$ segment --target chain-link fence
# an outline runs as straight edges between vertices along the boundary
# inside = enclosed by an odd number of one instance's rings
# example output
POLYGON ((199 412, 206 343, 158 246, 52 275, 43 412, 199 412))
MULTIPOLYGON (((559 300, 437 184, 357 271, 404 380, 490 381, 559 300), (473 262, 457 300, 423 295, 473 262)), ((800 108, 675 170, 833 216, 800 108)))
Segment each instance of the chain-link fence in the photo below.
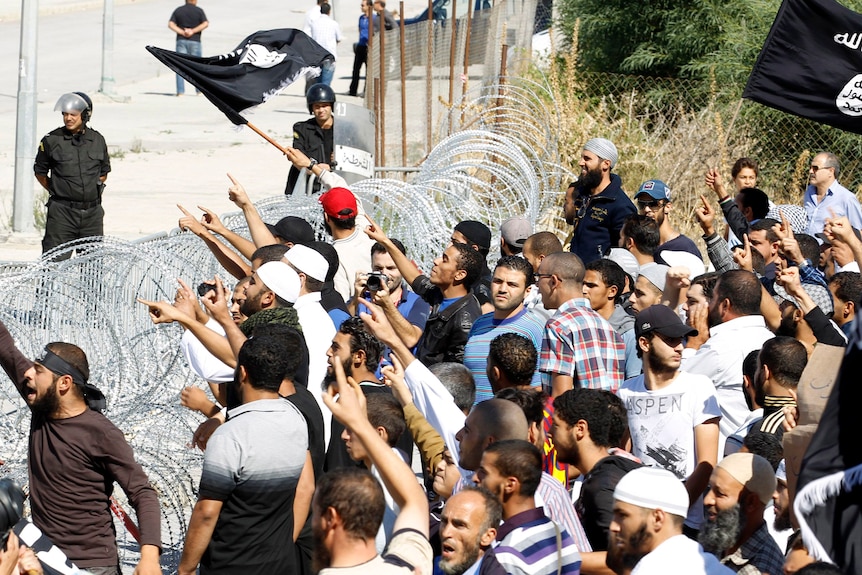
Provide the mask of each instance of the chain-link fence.
MULTIPOLYGON (((720 87, 703 81, 578 72, 568 96, 577 98, 584 107, 603 118, 607 126, 622 126, 640 133, 642 142, 654 139, 657 132, 664 137, 687 141, 689 164, 695 178, 682 177, 683 182, 700 180, 707 165, 719 167, 728 177, 730 167, 738 157, 749 156, 760 163, 759 185, 778 203, 798 203, 808 180, 808 163, 817 152, 825 150, 834 152, 842 162, 841 181, 850 189, 862 194, 862 137, 775 110, 741 98, 741 87, 720 87), (712 142, 705 145, 692 145, 705 135, 712 142)), ((647 163, 643 168, 635 168, 629 182, 655 176, 672 182, 678 174, 651 171, 647 163)), ((620 172, 626 172, 626 151, 621 149, 620 172)))
POLYGON ((458 129, 458 117, 448 113, 460 103, 472 88, 493 83, 505 70, 504 59, 516 49, 528 50, 533 31, 536 0, 513 0, 497 1, 492 7, 488 1, 462 0, 447 0, 428 13, 435 17, 399 26, 392 30, 371 36, 367 68, 365 95, 367 108, 375 111, 377 135, 376 165, 381 166, 415 166, 427 156, 435 144, 458 129))

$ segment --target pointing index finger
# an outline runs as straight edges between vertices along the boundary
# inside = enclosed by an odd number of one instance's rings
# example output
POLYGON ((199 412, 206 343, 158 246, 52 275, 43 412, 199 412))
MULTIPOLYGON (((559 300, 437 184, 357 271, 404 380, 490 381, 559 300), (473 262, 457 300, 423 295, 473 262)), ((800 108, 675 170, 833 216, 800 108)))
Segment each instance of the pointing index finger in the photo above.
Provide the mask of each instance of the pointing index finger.
POLYGON ((234 185, 239 185, 239 182, 229 173, 227 173, 228 178, 229 178, 234 185))
POLYGON ((779 214, 781 219, 783 231, 791 236, 793 233, 792 228, 783 210, 779 208, 779 214))

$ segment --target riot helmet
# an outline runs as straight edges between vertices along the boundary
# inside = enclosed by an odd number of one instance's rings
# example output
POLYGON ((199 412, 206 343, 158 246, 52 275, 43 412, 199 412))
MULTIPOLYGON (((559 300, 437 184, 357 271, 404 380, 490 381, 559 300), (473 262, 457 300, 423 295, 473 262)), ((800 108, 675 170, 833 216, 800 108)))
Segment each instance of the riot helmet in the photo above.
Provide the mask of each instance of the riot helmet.
POLYGON ((93 108, 92 100, 84 92, 70 92, 62 95, 58 100, 53 111, 59 111, 63 113, 76 112, 80 113, 82 121, 85 125, 89 121, 93 108))
POLYGON ((334 92, 330 86, 322 83, 318 83, 311 86, 306 93, 307 104, 309 113, 313 113, 313 105, 316 103, 328 103, 332 105, 336 102, 336 97, 334 92))

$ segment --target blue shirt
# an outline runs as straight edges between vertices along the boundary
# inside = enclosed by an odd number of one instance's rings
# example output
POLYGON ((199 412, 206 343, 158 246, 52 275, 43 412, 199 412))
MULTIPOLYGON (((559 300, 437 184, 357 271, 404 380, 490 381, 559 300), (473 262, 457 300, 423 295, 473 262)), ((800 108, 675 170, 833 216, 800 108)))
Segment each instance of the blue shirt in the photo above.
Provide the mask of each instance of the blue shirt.
POLYGON ((809 185, 805 192, 803 205, 809 218, 808 234, 814 236, 824 230, 826 219, 833 217, 829 210, 834 213, 835 217, 847 216, 853 228, 858 229, 862 228, 862 209, 854 194, 835 181, 830 187, 821 201, 816 201, 817 191, 815 185, 809 185))
MULTIPOLYGON (((430 305, 414 292, 402 284, 402 293, 400 301, 395 305, 401 315, 406 318, 409 323, 423 330, 430 312, 430 305)), ((362 313, 370 313, 364 304, 359 304, 357 310, 357 314, 362 313)), ((449 304, 450 304, 460 298, 454 298, 449 304)))
POLYGON ((358 29, 359 27, 359 39, 357 45, 360 46, 367 46, 368 42, 369 34, 369 20, 367 16, 363 14, 359 18, 358 29))
MULTIPOLYGON (((530 340, 538 354, 541 348, 545 324, 536 314, 530 313, 525 309, 520 312, 513 317, 500 320, 495 319, 493 312, 485 314, 475 320, 466 343, 463 363, 472 372, 476 385, 476 394, 475 403, 490 399, 494 396, 486 371, 487 358, 489 354, 491 341, 503 333, 515 333, 523 336, 530 340)), ((530 385, 539 387, 542 383, 541 373, 535 371, 530 385)))
POLYGON ((350 314, 340 309, 336 308, 327 312, 335 327, 337 332, 340 328, 341 324, 346 320, 350 318, 350 314))

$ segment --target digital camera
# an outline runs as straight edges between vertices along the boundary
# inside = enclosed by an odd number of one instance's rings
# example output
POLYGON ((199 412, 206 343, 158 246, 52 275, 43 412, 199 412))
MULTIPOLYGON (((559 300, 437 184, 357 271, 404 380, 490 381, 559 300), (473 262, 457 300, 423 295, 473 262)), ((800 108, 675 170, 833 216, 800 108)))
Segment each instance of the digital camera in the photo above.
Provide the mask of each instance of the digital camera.
POLYGON ((366 287, 369 292, 375 292, 380 290, 387 285, 389 278, 384 273, 380 272, 372 272, 368 274, 366 281, 366 287))

